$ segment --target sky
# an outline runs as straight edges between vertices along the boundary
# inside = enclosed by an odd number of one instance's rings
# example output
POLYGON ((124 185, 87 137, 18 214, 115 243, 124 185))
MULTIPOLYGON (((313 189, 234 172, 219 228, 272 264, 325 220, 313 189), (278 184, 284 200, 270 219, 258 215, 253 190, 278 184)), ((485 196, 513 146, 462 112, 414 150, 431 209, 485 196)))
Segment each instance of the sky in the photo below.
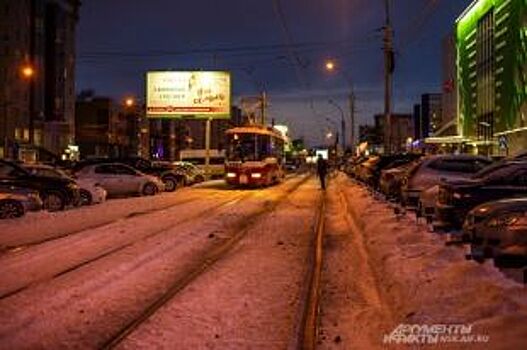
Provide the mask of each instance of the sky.
MULTIPOLYGON (((94 89, 97 94, 121 99, 131 95, 143 100, 145 71, 178 69, 227 70, 232 71, 233 103, 237 104, 242 96, 252 96, 265 89, 269 97, 269 117, 289 125, 294 137, 303 137, 311 144, 324 143, 324 136, 335 124, 341 117, 339 109, 328 102, 333 100, 349 116, 348 96, 352 88, 356 97, 356 124, 373 124, 373 114, 384 112, 382 29, 384 21, 384 1, 380 0, 90 0, 82 3, 77 34, 77 90, 94 89), (324 71, 324 63, 328 58, 335 61, 338 69, 332 73, 324 71)), ((470 4, 470 0, 391 0, 391 12, 395 39, 394 112, 410 112, 422 93, 441 91, 441 40, 451 32, 458 15, 470 4)))

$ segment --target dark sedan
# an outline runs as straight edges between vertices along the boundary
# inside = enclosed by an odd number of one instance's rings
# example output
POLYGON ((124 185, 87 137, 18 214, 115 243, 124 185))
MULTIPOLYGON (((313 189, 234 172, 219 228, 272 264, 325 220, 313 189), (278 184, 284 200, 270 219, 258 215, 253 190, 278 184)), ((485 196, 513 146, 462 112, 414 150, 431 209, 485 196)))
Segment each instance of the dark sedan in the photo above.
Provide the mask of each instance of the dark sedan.
POLYGON ((465 217, 470 210, 478 205, 487 202, 506 198, 523 197, 527 196, 527 162, 523 161, 506 161, 495 165, 483 170, 470 179, 447 182, 440 183, 438 199, 436 206, 436 218, 441 226, 452 228, 460 228, 464 221, 465 217))
POLYGON ((32 189, 37 191, 42 199, 44 208, 50 211, 62 210, 67 206, 80 204, 80 189, 74 181, 67 179, 42 176, 32 174, 15 163, 3 160, 0 160, 0 186, 12 186, 32 189))
POLYGON ((512 267, 521 267, 525 265, 527 261, 527 197, 523 198, 507 199, 485 203, 475 208, 468 213, 463 229, 466 239, 470 244, 470 257, 476 261, 483 262, 485 259, 494 258, 497 265, 517 265, 512 267))

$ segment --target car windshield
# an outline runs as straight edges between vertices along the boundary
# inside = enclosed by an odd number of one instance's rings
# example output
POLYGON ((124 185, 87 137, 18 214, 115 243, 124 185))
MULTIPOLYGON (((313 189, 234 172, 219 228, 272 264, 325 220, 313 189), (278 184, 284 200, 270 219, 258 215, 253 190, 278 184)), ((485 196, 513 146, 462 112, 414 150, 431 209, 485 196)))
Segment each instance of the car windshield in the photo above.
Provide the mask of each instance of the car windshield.
POLYGON ((25 167, 31 174, 39 176, 55 178, 70 178, 65 172, 59 169, 41 167, 37 167, 27 166, 29 167, 25 167))
POLYGON ((497 162, 489 165, 485 167, 473 175, 472 176, 473 179, 480 179, 484 178, 488 176, 492 173, 504 167, 505 163, 504 161, 499 161, 497 162))

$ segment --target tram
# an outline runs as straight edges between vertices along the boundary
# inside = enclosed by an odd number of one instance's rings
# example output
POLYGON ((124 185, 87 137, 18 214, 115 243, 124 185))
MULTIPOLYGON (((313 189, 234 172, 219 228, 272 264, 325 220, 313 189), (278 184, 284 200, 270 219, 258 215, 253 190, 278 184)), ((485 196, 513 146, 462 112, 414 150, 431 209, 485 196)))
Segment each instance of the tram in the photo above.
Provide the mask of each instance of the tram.
POLYGON ((280 182, 285 178, 284 168, 285 156, 284 149, 286 137, 276 129, 269 127, 253 125, 249 126, 236 127, 226 131, 227 141, 227 150, 225 166, 225 180, 229 185, 238 186, 269 186, 280 182))

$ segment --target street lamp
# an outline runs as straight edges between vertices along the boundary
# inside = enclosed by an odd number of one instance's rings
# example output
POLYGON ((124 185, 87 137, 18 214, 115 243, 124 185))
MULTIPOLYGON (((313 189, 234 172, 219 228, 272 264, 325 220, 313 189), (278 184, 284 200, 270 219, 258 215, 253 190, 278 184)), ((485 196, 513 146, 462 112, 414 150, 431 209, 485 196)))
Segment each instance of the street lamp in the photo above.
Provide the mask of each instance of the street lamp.
MULTIPOLYGON (((351 136, 351 146, 353 150, 355 143, 355 97, 353 85, 351 77, 344 71, 339 70, 340 76, 346 81, 348 85, 350 90, 349 97, 350 124, 351 136)), ((338 67, 334 60, 326 60, 324 66, 324 67, 327 72, 332 73, 336 71, 338 67)), ((344 123, 343 121, 342 139, 344 147, 346 143, 346 135, 344 132, 344 123)), ((340 106, 336 106, 341 110, 340 106)))
POLYGON ((133 107, 135 104, 135 100, 133 98, 129 97, 125 99, 125 106, 131 108, 129 107, 133 107))
MULTIPOLYGON (((326 121, 330 123, 333 127, 335 131, 335 140, 334 144, 335 152, 336 152, 339 140, 339 133, 337 123, 333 120, 329 118, 325 117, 326 121)), ((333 133, 329 132, 328 132, 326 136, 329 140, 332 136, 333 138, 333 133)))
POLYGON ((346 128, 345 121, 345 115, 343 110, 334 100, 330 99, 329 101, 328 99, 328 103, 336 107, 339 111, 341 115, 341 122, 342 146, 344 152, 346 147, 346 142, 345 138, 346 132, 345 133, 346 128))
POLYGON ((34 75, 35 73, 34 68, 30 65, 24 65, 23 67, 22 65, 21 71, 23 78, 27 79, 31 79, 34 75))
POLYGON ((335 61, 329 60, 328 59, 325 63, 325 69, 329 72, 333 72, 335 70, 336 66, 334 62, 335 61))
POLYGON ((28 118, 29 117, 28 129, 29 135, 29 144, 34 144, 34 104, 35 100, 34 95, 35 91, 34 81, 35 71, 34 67, 30 64, 24 64, 21 68, 21 72, 23 79, 28 80, 29 82, 29 104, 28 108, 29 112, 28 118))

